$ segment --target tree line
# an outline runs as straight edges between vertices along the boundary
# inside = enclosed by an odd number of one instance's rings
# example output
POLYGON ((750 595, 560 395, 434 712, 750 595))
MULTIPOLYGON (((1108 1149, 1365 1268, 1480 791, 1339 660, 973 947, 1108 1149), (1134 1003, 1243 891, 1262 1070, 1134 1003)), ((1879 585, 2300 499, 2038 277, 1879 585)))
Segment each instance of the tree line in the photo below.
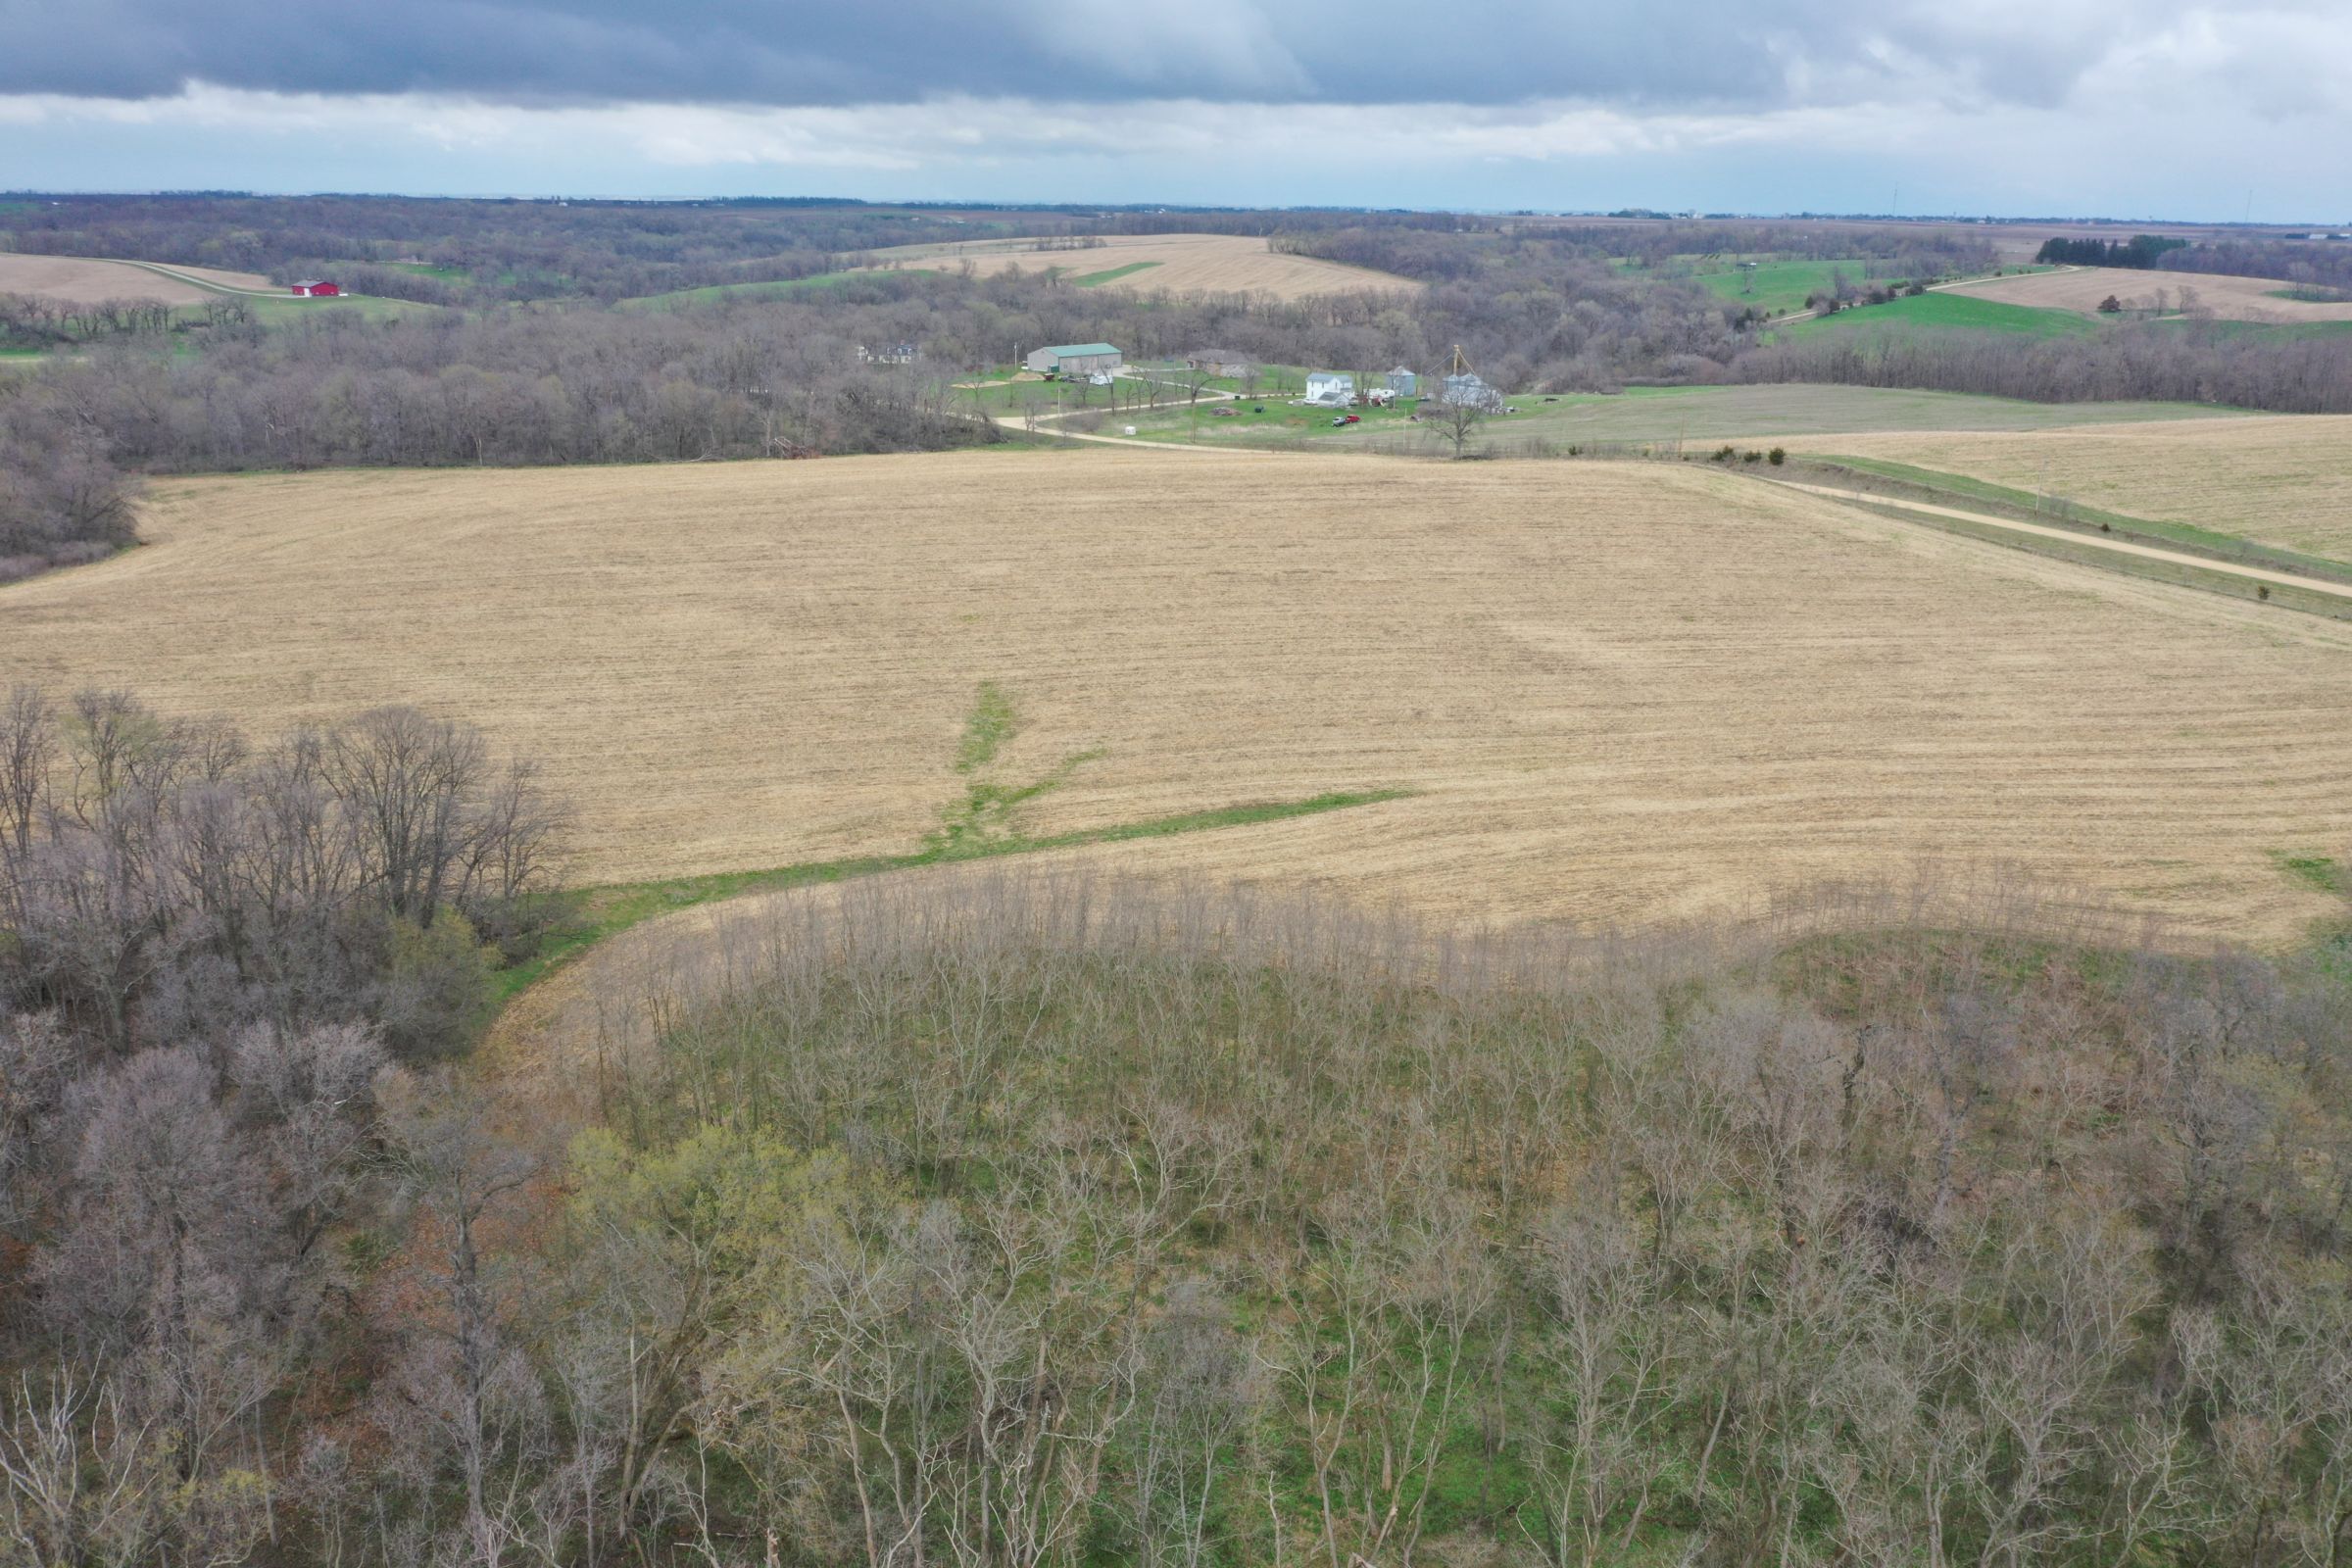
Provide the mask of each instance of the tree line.
POLYGON ((2070 238, 2056 236, 2044 242, 2034 258, 2037 264, 2146 270, 2162 266, 2166 255, 2188 248, 2189 241, 2180 238, 2139 234, 2127 241, 2112 241, 2091 237, 2070 238))
POLYGON ((2185 249, 2168 253, 2160 265, 2171 270, 2272 278, 2312 288, 2323 297, 2340 300, 2352 296, 2352 244, 2341 242, 2308 242, 2278 239, 2222 239, 2199 242, 2185 249))
POLYGON ((2307 287, 2319 299, 2339 299, 2352 293, 2352 246, 2341 242, 2262 235, 2217 237, 2192 240, 2140 236, 2129 242, 2051 239, 2036 260, 2074 265, 2119 267, 2275 279, 2307 287))
POLYGON ((2352 353, 2342 338, 2261 338, 2189 322, 2125 322, 2091 335, 2021 344, 2005 336, 1960 332, 1928 333, 1857 331, 1772 344, 1743 354, 1733 368, 1735 378, 1754 383, 1802 382, 1936 390, 2052 402, 2102 401, 2178 401, 2294 413, 2338 414, 2352 412, 2352 353))
POLYGON ((493 969, 532 952, 555 912, 564 817, 522 761, 499 760, 476 731, 396 708, 256 744, 227 724, 164 718, 124 692, 87 690, 61 701, 20 686, 0 701, 0 1559, 74 1565, 332 1560, 271 1540, 301 1487, 318 1374, 351 1351, 367 1240, 359 1216, 383 1224, 445 1140, 445 1101, 425 1086, 436 1065, 465 1051, 485 1016, 493 969))
POLYGON ((1014 232, 1011 219, 963 221, 943 213, 878 211, 854 203, 811 207, 723 203, 571 202, 335 196, 263 198, 221 195, 76 196, 32 201, 0 217, 0 249, 35 254, 122 257, 258 272, 282 282, 304 275, 347 276, 367 293, 437 304, 481 304, 562 298, 618 299, 717 283, 798 277, 825 271, 844 254, 893 245, 1014 232))

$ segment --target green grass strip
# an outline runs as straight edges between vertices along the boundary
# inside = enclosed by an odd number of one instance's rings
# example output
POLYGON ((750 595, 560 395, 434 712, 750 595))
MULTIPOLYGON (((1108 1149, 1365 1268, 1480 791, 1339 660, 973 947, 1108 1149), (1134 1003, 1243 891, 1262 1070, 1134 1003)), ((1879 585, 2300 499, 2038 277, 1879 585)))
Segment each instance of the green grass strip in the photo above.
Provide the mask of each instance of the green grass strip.
POLYGON ((1069 280, 1074 286, 1089 288, 1097 287, 1162 265, 1157 260, 1131 264, 1075 277, 1069 280))
POLYGON ((1804 454, 1814 461, 1902 482, 1948 496, 1990 503, 2024 513, 2028 518, 2050 526, 2072 523, 2095 532, 2103 522, 2119 537, 2188 546, 2235 564, 2257 565, 2342 581, 2352 570, 2352 564, 2261 544, 2236 535, 2186 523, 2154 520, 2104 511, 2060 498, 2056 512, 2042 506, 2033 493, 1963 475, 1885 460, 1804 454))
POLYGON ((955 767, 956 771, 968 773, 992 761, 1000 749, 1017 730, 1017 718, 1009 697, 996 681, 983 681, 978 684, 975 706, 967 717, 955 767))
POLYGON ((1966 518, 1941 516, 1905 506, 1901 499, 1854 491, 1843 503, 1899 521, 1971 538, 2002 547, 2125 574, 2339 620, 2352 620, 2352 605, 2340 597, 2285 584, 2273 584, 2181 562, 2163 561, 2101 548, 2094 540, 2023 534, 1992 519, 1980 523, 1966 518))
POLYGON ((975 840, 909 853, 799 863, 780 867, 593 887, 568 895, 576 904, 573 919, 552 936, 536 956, 494 976, 494 1002, 501 1005, 586 951, 647 919, 744 895, 827 884, 917 867, 1063 849, 1163 837, 1302 817, 1406 798, 1415 792, 1393 788, 1328 793, 1300 800, 1241 805, 1040 837, 1006 836, 975 840))

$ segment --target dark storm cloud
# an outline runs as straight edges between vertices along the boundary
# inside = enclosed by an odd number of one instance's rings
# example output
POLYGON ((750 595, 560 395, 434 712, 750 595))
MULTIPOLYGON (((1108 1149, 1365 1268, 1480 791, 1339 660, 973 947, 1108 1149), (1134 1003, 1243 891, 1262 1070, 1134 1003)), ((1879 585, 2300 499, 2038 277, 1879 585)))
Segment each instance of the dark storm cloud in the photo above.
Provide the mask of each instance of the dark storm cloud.
POLYGON ((1266 102, 1506 104, 1577 96, 1644 106, 1698 105, 1750 109, 1863 95, 1928 64, 1962 89, 2031 102, 2056 99, 2113 32, 2116 6, 2075 39, 2061 19, 2073 0, 2012 13, 2035 34, 2031 48, 1982 21, 1959 32, 1936 20, 1953 9, 1849 0, 1600 0, 1580 4, 1508 4, 1486 0, 1192 0, 1176 8, 1125 0, 901 0, 880 4, 687 0, 660 6, 612 0, 390 0, 316 8, 236 0, 0 0, 0 91, 133 98, 174 95, 190 80, 276 92, 455 94, 511 102, 715 102, 798 106, 906 102, 954 93, 1085 101, 1150 96, 1266 102))

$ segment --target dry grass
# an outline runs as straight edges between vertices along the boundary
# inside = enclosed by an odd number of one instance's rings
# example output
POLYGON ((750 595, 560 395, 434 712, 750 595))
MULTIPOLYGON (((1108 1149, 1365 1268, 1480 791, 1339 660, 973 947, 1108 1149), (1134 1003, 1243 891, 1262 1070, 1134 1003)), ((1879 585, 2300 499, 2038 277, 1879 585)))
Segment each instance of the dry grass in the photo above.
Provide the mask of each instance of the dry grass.
POLYGON ((1966 432, 1816 436, 1797 443, 1804 451, 1882 459, 1960 474, 2026 491, 2040 490, 2105 511, 2160 521, 2187 523, 2338 561, 2352 561, 2352 416, 2286 416, 2212 421, 2111 425, 2006 434, 1966 432))
POLYGON ((172 710, 230 712, 260 730, 402 699, 471 718, 546 763, 583 812, 582 873, 623 879, 911 848, 967 781, 951 767, 978 681, 1000 681, 1024 718, 993 776, 1028 781, 1081 751, 1102 753, 1027 809, 1039 833, 1344 788, 1411 786, 1419 797, 1317 817, 1091 850, 1073 857, 1152 874, 1194 871, 1405 904, 1445 919, 1651 923, 1737 914, 1785 890, 1901 875, 1922 859, 2010 864, 2202 931, 2285 941, 2328 901, 2275 867, 2272 852, 2328 852, 2352 836, 2352 629, 1936 534, 1693 466, 1412 465, 1322 456, 1244 461, 1103 449, 611 469, 341 473, 177 482, 158 488, 149 549, 0 591, 0 660, 18 679, 133 684, 172 710))
POLYGON ((200 287, 117 262, 84 259, 0 253, 0 292, 51 300, 63 304, 91 304, 126 300, 153 300, 173 305, 200 304, 213 296, 200 287))
MULTIPOLYGON (((198 305, 218 296, 199 286, 118 261, 0 253, 0 292, 51 299, 66 304, 91 304, 124 300, 152 300, 172 305, 198 305)), ((233 288, 269 287, 259 275, 195 268, 175 269, 233 288)))
POLYGON ((262 274, 231 270, 171 263, 165 265, 174 271, 229 288, 282 292, 282 286, 273 283, 262 274))
POLYGON ((1330 294, 1416 290, 1422 285, 1395 275, 1312 258, 1272 252, 1263 238, 1208 234, 1107 236, 1100 247, 1071 251, 1037 251, 1029 239, 918 245, 876 251, 881 263, 953 270, 968 263, 977 275, 993 275, 1017 268, 1033 273, 1058 269, 1076 279, 1147 263, 1143 270, 1098 286, 1138 291, 1202 295, 1251 293, 1291 300, 1330 294))
POLYGON ((2352 320, 2352 304, 2323 304, 2293 301, 2277 295, 2289 285, 2277 280, 2203 273, 2091 268, 2066 271, 2016 275, 1955 286, 1950 291, 2021 306, 2058 309, 2095 316, 2101 303, 2112 295, 2129 310, 2162 308, 2168 312, 2202 311, 2224 319, 2281 323, 2352 320))

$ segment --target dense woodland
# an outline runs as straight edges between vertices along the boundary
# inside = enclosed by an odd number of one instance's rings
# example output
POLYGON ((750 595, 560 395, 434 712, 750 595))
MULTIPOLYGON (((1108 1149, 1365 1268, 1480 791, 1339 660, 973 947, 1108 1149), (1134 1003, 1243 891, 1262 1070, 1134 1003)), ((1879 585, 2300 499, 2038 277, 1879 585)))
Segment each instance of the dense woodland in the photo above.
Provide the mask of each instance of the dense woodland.
POLYGON ((2230 323, 2153 322, 2120 324, 2092 336, 2021 342, 2005 334, 1895 335, 1859 330, 1763 347, 1743 355, 1734 368, 1738 378, 1754 382, 1806 382, 1927 389, 2042 401, 2152 400, 2210 403, 2289 413, 2352 413, 2352 338, 2278 339, 2230 330, 2230 323))
POLYGON ((120 696, 18 697, 0 895, 0 1557, 36 1564, 2316 1564, 2337 1561, 2352 1528, 2352 985, 2340 951, 2289 961, 1960 935, 1456 943, 1331 908, 1047 877, 858 884, 647 962, 544 1049, 571 1058, 436 1067, 467 1042, 500 934, 526 947, 556 817, 471 735, 391 711, 254 750, 220 729, 162 724, 120 696))
POLYGON ((25 253, 144 259, 257 272, 280 281, 331 270, 358 291, 435 304, 466 304, 580 297, 609 300, 731 281, 797 277, 826 271, 838 255, 883 246, 970 237, 990 224, 840 204, 770 202, 677 204, 317 197, 190 196, 35 198, 21 210, 0 212, 0 247, 25 253))
POLYGON ((1932 277, 1991 269, 1997 260, 1989 246, 1950 234, 1911 232, 1899 229, 1850 231, 1774 222, 1663 221, 1636 226, 1583 224, 1570 220, 1553 221, 1464 220, 1455 227, 1359 221, 1277 234, 1277 248, 1430 281, 1476 281, 1498 287, 1541 287, 1615 260, 1673 275, 1676 259, 1768 253, 1802 258, 1865 258, 1876 276, 1932 277))

